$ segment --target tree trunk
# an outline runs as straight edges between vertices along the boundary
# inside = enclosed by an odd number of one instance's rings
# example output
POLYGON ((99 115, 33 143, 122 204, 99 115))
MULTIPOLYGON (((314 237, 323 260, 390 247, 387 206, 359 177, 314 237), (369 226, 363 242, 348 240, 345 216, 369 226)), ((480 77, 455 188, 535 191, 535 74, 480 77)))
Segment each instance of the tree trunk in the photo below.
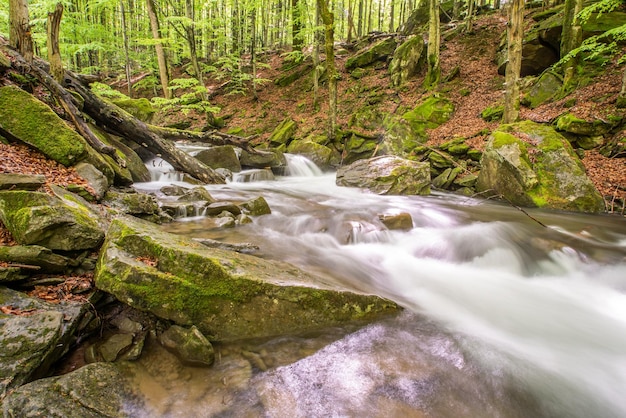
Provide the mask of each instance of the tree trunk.
POLYGON ((10 44, 10 45, 18 51, 28 63, 32 63, 33 59, 33 43, 30 28, 28 9, 28 0, 9 0, 10 44))
POLYGON ((125 58, 125 71, 127 82, 127 92, 129 97, 132 97, 132 93, 131 66, 129 52, 129 43, 128 39, 125 8, 124 4, 124 0, 120 0, 121 21, 122 27, 123 42, 125 58))
POLYGON ((440 29, 439 6, 439 0, 429 0, 429 35, 427 51, 427 74, 424 81, 424 86, 427 88, 435 88, 440 79, 440 29))
MULTIPOLYGON (((196 39, 195 34, 193 1, 191 0, 186 0, 186 16, 192 23, 188 24, 184 26, 186 39, 189 47, 190 58, 195 76, 201 87, 205 87, 202 72, 199 63, 197 55, 196 39)), ((208 98, 206 93, 204 90, 201 94, 202 100, 207 100, 208 98)))
POLYGON ((146 4, 148 13, 152 35, 155 41, 155 50, 157 57, 157 62, 159 70, 159 75, 164 97, 168 99, 172 98, 172 93, 169 87, 170 74, 166 56, 161 39, 162 37, 160 26, 154 3, 154 0, 146 0, 146 4))
POLYGON ((320 62, 319 58, 320 42, 319 36, 317 28, 319 24, 320 18, 319 11, 319 7, 316 7, 314 29, 315 27, 313 38, 313 47, 312 56, 314 69, 313 78, 313 88, 314 92, 313 99, 313 108, 317 111, 319 107, 319 84, 320 70, 319 68, 320 62))
POLYGON ((523 28, 523 22, 524 0, 513 0, 509 7, 509 18, 507 36, 507 40, 508 50, 507 54, 508 58, 506 66, 505 79, 506 84, 505 97, 505 107, 503 117, 503 123, 511 123, 516 121, 519 116, 519 82, 521 66, 522 52, 523 28))
MULTIPOLYGON (((582 28, 579 20, 577 16, 583 6, 583 0, 566 0, 564 7, 564 14, 560 52, 560 57, 563 58, 570 52, 580 46, 582 42, 582 28)), ((564 66, 564 77, 563 86, 566 90, 572 82, 578 61, 577 57, 573 57, 568 60, 564 66)))
POLYGON ((468 9, 466 19, 466 23, 465 32, 473 33, 473 18, 475 6, 475 0, 468 0, 468 9))
POLYGON ((48 13, 47 28, 47 37, 48 59, 50 66, 50 72, 52 76, 58 83, 63 84, 64 70, 61 58, 59 46, 59 33, 60 25, 63 13, 63 6, 61 3, 57 3, 54 13, 48 13))
POLYGON ((335 64, 334 49, 334 14, 329 11, 326 0, 317 0, 321 18, 325 28, 325 43, 326 65, 328 80, 329 96, 328 133, 327 133, 329 140, 334 140, 337 122, 337 91, 338 75, 335 64))
POLYGON ((301 32, 303 27, 301 14, 299 0, 291 0, 292 28, 292 51, 301 50, 304 42, 301 32))

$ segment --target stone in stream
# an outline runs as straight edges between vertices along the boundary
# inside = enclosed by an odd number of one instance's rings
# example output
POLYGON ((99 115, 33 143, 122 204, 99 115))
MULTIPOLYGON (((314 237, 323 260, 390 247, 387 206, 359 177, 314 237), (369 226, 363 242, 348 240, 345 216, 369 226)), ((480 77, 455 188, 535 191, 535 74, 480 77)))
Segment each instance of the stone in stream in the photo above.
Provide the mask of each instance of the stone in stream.
POLYGON ((163 346, 175 354, 186 365, 207 367, 212 365, 215 359, 213 347, 203 334, 199 331, 197 327, 193 326, 188 329, 177 325, 173 325, 160 335, 160 341, 163 346))
POLYGON ((115 295, 121 302, 184 326, 195 325, 210 341, 223 341, 291 334, 334 326, 350 321, 369 321, 397 313, 400 308, 394 303, 376 296, 358 294, 331 288, 319 277, 286 263, 266 260, 245 254, 208 247, 184 237, 164 232, 156 225, 133 218, 118 218, 112 222, 101 251, 95 274, 96 287, 115 295))
POLYGON ((338 170, 336 176, 336 183, 340 186, 366 188, 377 194, 386 195, 426 195, 430 193, 430 167, 428 163, 411 161, 394 156, 380 156, 364 160, 359 160, 338 170))

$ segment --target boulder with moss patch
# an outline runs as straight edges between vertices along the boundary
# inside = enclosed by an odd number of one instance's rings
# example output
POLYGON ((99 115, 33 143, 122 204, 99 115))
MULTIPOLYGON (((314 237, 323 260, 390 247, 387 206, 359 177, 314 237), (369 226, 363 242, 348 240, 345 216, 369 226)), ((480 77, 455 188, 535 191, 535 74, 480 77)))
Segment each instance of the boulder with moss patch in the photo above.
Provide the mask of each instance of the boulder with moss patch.
POLYGON ((281 145, 288 145, 289 141, 292 139, 297 129, 297 123, 290 118, 286 118, 277 126, 271 134, 268 140, 271 146, 277 147, 281 145))
POLYGON ((399 46, 395 51, 392 59, 389 65, 389 73, 392 85, 397 87, 402 85, 407 82, 410 78, 423 70, 425 63, 425 42, 421 36, 416 36, 409 39, 399 46))
POLYGON ((45 104, 26 92, 15 86, 9 85, 0 88, 0 133, 4 136, 17 139, 37 149, 49 158, 66 166, 71 166, 85 157, 87 144, 80 135, 68 127, 64 121, 45 104))
POLYGON ((477 182, 477 190, 497 194, 515 205, 595 213, 604 210, 604 200, 586 174, 584 167, 568 141, 551 127, 527 121, 513 124, 503 125, 491 135, 481 161, 482 167, 477 182))
POLYGON ((1 191, 0 196, 0 218, 17 242, 24 245, 40 245, 55 250, 69 251, 90 249, 98 247, 104 238, 104 232, 98 223, 97 217, 86 207, 76 201, 54 197, 44 193, 23 191, 1 191))
POLYGON ((372 64, 378 61, 385 60, 393 53, 397 46, 395 39, 392 36, 375 43, 347 59, 345 66, 346 70, 350 71, 356 68, 361 68, 372 64))
POLYGON ((334 153, 333 150, 326 146, 309 140, 293 140, 287 148, 288 153, 302 155, 309 159, 319 167, 324 168, 328 168, 334 153))
POLYGON ((402 195, 426 195, 430 193, 430 167, 428 163, 412 161, 393 156, 381 156, 357 161, 347 166, 341 167, 336 173, 336 183, 340 186, 365 188, 377 194, 402 195))
POLYGON ((182 236, 166 233, 153 224, 130 218, 119 218, 112 222, 95 271, 95 282, 97 287, 115 295, 120 301, 183 326, 194 325, 211 341, 221 341, 288 334, 328 327, 355 320, 370 320, 394 313, 399 309, 394 303, 375 296, 357 294, 328 287, 322 279, 286 263, 266 260, 244 254, 208 247, 182 236))

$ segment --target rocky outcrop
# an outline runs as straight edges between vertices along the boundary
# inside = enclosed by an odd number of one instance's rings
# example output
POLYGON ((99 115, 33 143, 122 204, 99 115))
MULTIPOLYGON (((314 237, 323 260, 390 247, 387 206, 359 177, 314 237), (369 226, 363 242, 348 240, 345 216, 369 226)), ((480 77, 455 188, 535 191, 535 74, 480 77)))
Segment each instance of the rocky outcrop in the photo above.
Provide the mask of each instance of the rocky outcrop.
POLYGON ((392 85, 398 87, 407 82, 411 77, 416 75, 424 68, 425 60, 425 42, 421 36, 415 36, 402 43, 395 51, 392 59, 389 65, 389 73, 392 85))
POLYGON ((290 140, 292 140, 295 133, 297 129, 297 123, 290 118, 286 118, 277 126, 271 134, 268 141, 272 147, 278 147, 282 145, 287 146, 290 140))
POLYGON ((233 172, 237 172, 241 171, 241 165, 234 147, 229 145, 221 146, 212 147, 208 149, 200 151, 199 153, 195 155, 196 159, 214 169, 224 168, 233 172))
POLYGON ((360 160, 339 169, 336 176, 336 183, 340 186, 365 188, 377 194, 404 195, 426 195, 430 193, 430 168, 428 163, 411 161, 394 156, 380 156, 365 160, 360 160))
POLYGON ((62 199, 44 193, 23 191, 0 191, 0 218, 17 242, 24 245, 40 245, 53 250, 69 251, 91 249, 98 247, 104 239, 104 231, 98 223, 96 216, 76 200, 62 199))
POLYGON ((372 64, 378 61, 384 61, 393 53, 397 46, 396 40, 392 37, 388 37, 375 43, 347 59, 345 66, 346 70, 350 71, 356 68, 361 68, 372 64))
POLYGON ((503 125, 491 135, 481 160, 482 168, 477 180, 477 190, 497 194, 514 205, 596 213, 605 209, 603 199, 585 173, 584 168, 568 141, 551 127, 534 123, 529 121, 514 124, 503 125))
POLYGON ((95 275, 96 286, 110 293, 129 305, 183 325, 195 325, 211 342, 278 335, 316 329, 354 320, 369 320, 396 312, 399 308, 393 303, 376 297, 328 289, 320 279, 286 263, 263 260, 249 255, 207 247, 195 241, 161 231, 156 225, 129 218, 113 220, 102 249, 95 275))
POLYGON ((0 306, 4 308, 0 313, 0 400, 4 397, 7 392, 45 374, 53 363, 62 357, 67 351, 86 309, 87 304, 65 302, 60 304, 50 304, 16 291, 0 286, 0 306))
POLYGON ((20 387, 9 395, 3 403, 3 416, 8 417, 33 417, 38 416, 72 418, 113 418, 136 417, 144 413, 141 398, 137 390, 133 389, 132 383, 113 365, 108 363, 96 363, 81 368, 73 373, 39 380, 20 387))

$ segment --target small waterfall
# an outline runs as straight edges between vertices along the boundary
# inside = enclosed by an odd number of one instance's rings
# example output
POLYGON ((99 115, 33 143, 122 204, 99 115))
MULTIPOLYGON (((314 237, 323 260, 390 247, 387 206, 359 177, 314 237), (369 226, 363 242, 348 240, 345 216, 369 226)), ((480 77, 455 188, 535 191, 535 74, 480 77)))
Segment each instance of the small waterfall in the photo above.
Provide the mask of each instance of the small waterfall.
POLYGON ((174 169, 173 166, 166 161, 159 157, 155 157, 145 163, 145 164, 151 175, 151 181, 156 182, 179 181, 183 181, 184 174, 174 169))
POLYGON ((248 170, 244 170, 238 173, 233 173, 232 182, 242 183, 254 182, 263 181, 270 181, 275 179, 273 172, 269 169, 250 169, 248 170))
POLYGON ((292 154, 284 154, 287 161, 287 166, 286 175, 290 176, 309 177, 315 176, 319 176, 323 174, 319 167, 316 166, 314 162, 304 156, 292 154))

